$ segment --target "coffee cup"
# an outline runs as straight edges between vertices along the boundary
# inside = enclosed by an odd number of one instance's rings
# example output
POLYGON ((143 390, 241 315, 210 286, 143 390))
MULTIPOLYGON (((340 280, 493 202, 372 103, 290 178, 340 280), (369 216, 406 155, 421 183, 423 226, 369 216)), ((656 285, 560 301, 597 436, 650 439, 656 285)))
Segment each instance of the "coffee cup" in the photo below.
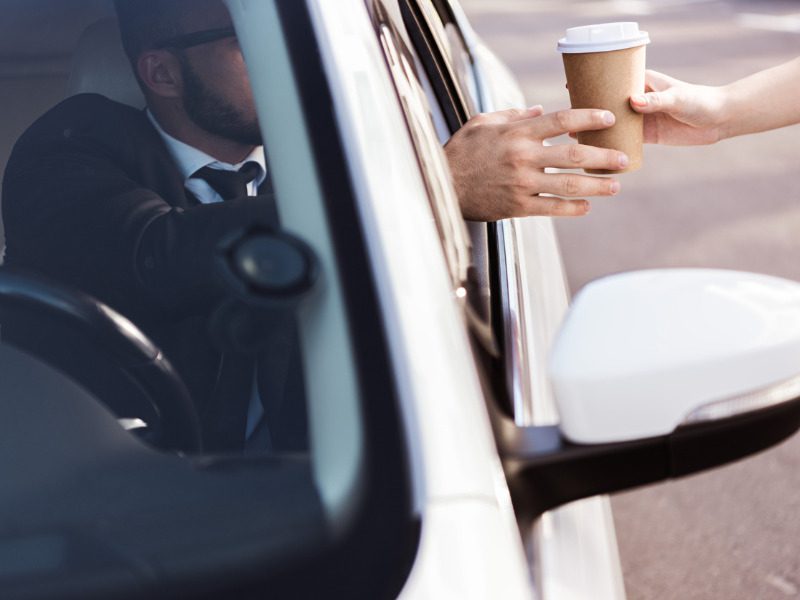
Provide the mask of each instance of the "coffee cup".
POLYGON ((612 127, 596 131, 585 131, 577 133, 578 141, 582 144, 615 149, 626 153, 629 158, 628 168, 617 171, 586 169, 588 173, 611 173, 633 171, 641 167, 643 139, 643 116, 631 109, 629 102, 630 96, 644 93, 645 49, 650 40, 647 32, 640 30, 637 22, 617 22, 568 28, 565 37, 559 40, 558 50, 562 54, 572 108, 591 108, 604 109, 614 113, 616 120, 612 127))

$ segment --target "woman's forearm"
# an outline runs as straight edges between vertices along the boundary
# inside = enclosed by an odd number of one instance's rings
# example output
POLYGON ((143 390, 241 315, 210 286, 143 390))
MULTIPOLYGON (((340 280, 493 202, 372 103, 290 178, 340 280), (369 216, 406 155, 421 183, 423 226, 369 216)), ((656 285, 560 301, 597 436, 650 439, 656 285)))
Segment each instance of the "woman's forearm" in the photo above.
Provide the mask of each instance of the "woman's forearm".
POLYGON ((723 110, 723 124, 720 129, 722 138, 726 138, 778 128, 800 122, 800 57, 781 65, 754 74, 723 87, 726 99, 723 110))

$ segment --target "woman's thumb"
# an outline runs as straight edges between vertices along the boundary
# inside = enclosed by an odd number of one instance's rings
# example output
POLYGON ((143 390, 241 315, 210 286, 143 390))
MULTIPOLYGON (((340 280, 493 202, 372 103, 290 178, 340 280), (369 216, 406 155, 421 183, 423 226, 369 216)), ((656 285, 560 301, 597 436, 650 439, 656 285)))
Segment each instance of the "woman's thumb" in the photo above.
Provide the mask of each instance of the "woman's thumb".
POLYGON ((668 92, 650 92, 642 94, 631 95, 630 102, 631 107, 637 112, 645 114, 659 112, 668 112, 674 106, 674 95, 668 92))

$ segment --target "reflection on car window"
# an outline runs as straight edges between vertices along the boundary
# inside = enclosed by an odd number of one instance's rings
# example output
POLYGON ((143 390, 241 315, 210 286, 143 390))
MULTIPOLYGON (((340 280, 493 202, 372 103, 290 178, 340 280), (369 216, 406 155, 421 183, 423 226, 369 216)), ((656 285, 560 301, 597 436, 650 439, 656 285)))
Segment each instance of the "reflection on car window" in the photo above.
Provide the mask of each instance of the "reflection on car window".
MULTIPOLYGON (((427 1, 399 0, 398 4, 402 18, 402 25, 407 32, 417 64, 421 64, 418 74, 429 94, 429 101, 442 114, 451 133, 455 133, 477 109, 476 96, 465 94, 465 90, 471 92, 474 86, 471 60, 454 24, 449 24, 447 31, 436 11, 427 1), (447 36, 452 36, 457 45, 450 46, 447 36)), ((496 357, 498 352, 497 337, 492 330, 491 288, 489 267, 490 257, 489 231, 494 226, 490 224, 471 222, 465 224, 470 242, 470 251, 467 292, 471 330, 489 356, 496 357)))
POLYGON ((393 28, 392 23, 381 10, 380 3, 376 3, 377 8, 376 15, 379 38, 406 116, 407 123, 420 160, 424 164, 423 175, 451 272, 452 281, 456 288, 461 288, 466 281, 469 262, 468 238, 455 193, 450 182, 446 163, 440 143, 431 126, 433 121, 431 109, 416 70, 414 56, 393 28))
POLYGON ((464 96, 470 116, 477 114, 479 111, 477 100, 479 97, 479 92, 471 57, 460 33, 457 27, 454 23, 447 23, 445 29, 449 46, 451 49, 455 77, 464 92, 464 96))
POLYGON ((445 7, 436 7, 428 0, 414 0, 422 14, 436 45, 437 49, 442 53, 451 76, 457 83, 460 90, 459 97, 467 108, 469 116, 478 113, 477 98, 477 85, 472 64, 471 56, 456 24, 444 18, 445 7))

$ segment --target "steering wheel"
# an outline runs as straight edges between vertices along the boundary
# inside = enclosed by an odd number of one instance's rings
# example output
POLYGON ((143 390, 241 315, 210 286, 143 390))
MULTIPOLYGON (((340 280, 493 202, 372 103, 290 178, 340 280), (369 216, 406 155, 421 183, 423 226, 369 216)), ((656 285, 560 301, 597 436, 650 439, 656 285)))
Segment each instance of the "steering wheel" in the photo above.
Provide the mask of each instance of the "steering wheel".
POLYGON ((0 310, 3 340, 23 350, 63 372, 87 389, 120 417, 146 417, 148 442, 163 449, 191 453, 200 451, 202 447, 200 421, 187 388, 178 374, 156 346, 129 320, 89 295, 63 287, 38 276, 0 267, 0 310))

